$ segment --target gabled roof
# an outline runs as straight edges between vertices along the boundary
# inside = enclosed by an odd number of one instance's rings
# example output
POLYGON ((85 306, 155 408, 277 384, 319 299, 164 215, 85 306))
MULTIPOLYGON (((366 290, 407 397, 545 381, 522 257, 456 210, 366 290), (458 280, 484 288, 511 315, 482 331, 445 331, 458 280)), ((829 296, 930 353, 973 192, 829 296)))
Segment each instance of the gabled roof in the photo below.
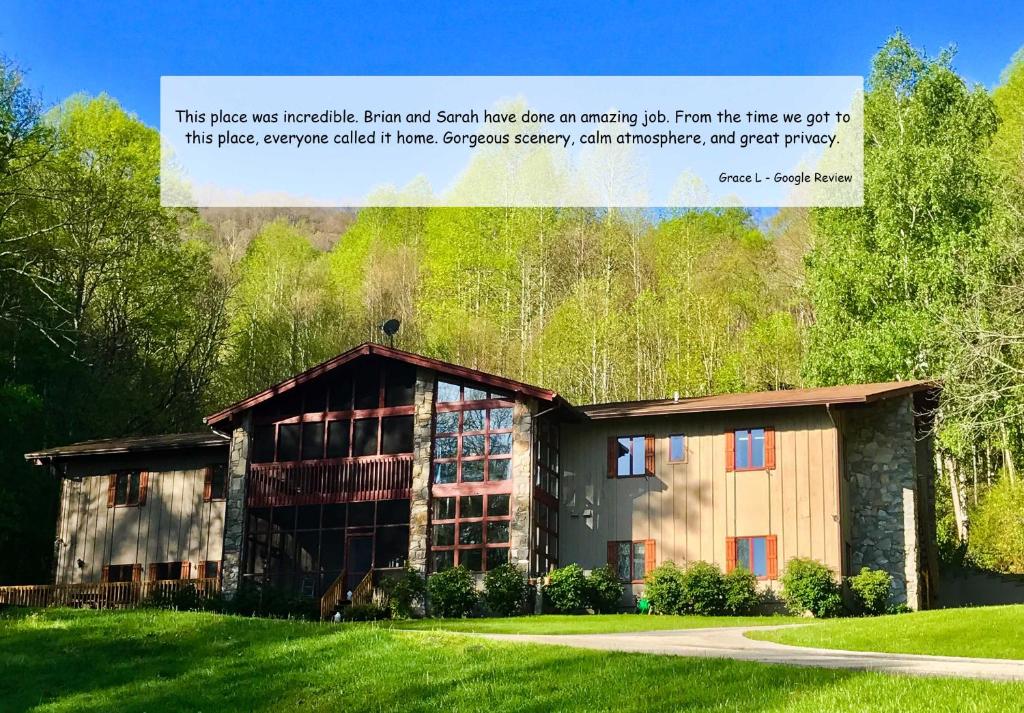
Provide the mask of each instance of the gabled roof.
POLYGON ((227 447, 228 437, 212 431, 198 433, 170 434, 151 436, 137 436, 91 440, 25 454, 26 460, 38 462, 70 457, 98 455, 123 454, 169 450, 217 447, 227 447))
POLYGON ((567 403, 556 392, 478 370, 372 343, 364 343, 348 351, 206 417, 204 421, 213 427, 244 411, 355 360, 370 355, 387 358, 430 369, 457 378, 484 384, 499 389, 549 402, 567 403))
POLYGON ((580 406, 576 408, 590 419, 600 419, 756 409, 765 409, 823 405, 836 406, 863 404, 911 393, 930 390, 939 387, 934 381, 900 381, 892 382, 757 392, 725 394, 676 400, 670 399, 609 403, 580 406))

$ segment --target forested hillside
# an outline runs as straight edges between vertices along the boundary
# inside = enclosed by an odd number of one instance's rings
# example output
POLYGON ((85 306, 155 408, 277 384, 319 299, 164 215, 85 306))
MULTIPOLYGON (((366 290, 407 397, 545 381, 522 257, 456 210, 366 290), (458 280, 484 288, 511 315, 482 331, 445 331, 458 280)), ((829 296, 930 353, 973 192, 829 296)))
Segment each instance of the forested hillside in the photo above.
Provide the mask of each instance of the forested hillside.
POLYGON ((393 317, 403 322, 395 346, 550 387, 577 403, 932 376, 946 385, 938 429, 942 446, 943 540, 948 558, 963 558, 968 537, 971 560, 996 569, 1024 571, 1024 490, 1015 471, 1024 465, 1024 215, 1024 59, 1015 58, 995 91, 969 86, 954 70, 950 53, 926 57, 898 35, 885 44, 869 69, 865 124, 866 203, 862 209, 781 210, 762 223, 740 209, 664 212, 545 209, 367 209, 359 211, 167 210, 158 205, 159 136, 107 97, 76 97, 45 111, 12 63, 0 70, 0 583, 45 580, 52 546, 55 482, 21 459, 26 450, 95 437, 199 428, 204 414, 380 334, 380 322, 393 317))

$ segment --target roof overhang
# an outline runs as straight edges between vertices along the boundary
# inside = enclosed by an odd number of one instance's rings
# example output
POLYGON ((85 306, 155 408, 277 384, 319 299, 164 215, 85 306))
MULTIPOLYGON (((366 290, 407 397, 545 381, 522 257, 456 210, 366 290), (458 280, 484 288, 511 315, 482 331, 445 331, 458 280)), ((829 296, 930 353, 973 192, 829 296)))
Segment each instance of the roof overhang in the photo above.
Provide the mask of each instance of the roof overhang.
POLYGON ((212 431, 200 433, 173 434, 105 439, 81 442, 25 454, 25 459, 36 465, 43 465, 49 462, 85 457, 111 455, 122 455, 154 452, 227 447, 230 439, 219 433, 212 431))

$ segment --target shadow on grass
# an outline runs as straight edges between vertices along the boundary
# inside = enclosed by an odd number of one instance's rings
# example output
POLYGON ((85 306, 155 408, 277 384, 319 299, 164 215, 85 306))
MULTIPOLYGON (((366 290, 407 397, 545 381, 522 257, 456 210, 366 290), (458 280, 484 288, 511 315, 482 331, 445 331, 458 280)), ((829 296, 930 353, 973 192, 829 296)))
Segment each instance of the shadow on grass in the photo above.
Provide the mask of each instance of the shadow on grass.
POLYGON ((728 661, 613 653, 491 642, 453 634, 403 632, 376 625, 336 626, 157 611, 115 612, 48 611, 0 619, 0 698, 4 710, 149 710, 520 710, 842 710, 885 709, 891 704, 929 700, 928 691, 943 700, 1006 705, 1024 695, 1024 687, 957 681, 921 681, 856 672, 803 669, 728 661))

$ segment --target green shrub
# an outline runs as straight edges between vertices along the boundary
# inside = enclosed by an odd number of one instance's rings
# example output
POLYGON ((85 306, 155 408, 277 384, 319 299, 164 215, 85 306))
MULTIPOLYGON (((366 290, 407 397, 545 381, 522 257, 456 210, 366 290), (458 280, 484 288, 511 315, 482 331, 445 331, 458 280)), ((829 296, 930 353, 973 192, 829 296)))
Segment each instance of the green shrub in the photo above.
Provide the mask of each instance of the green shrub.
POLYGON ((1024 573, 1024 485, 1013 482, 1005 477, 993 484, 981 501, 970 513, 970 536, 967 550, 970 560, 980 567, 1006 573, 1024 573))
POLYGON ((390 611, 386 608, 374 603, 367 603, 365 604, 354 604, 340 610, 342 620, 347 621, 372 621, 385 620, 390 618, 390 611))
POLYGON ((645 576, 645 595, 656 613, 663 614, 677 614, 683 612, 686 599, 686 575, 683 569, 670 560, 656 567, 645 576))
POLYGON ((613 613, 619 610, 622 604, 623 586, 615 569, 610 564, 593 570, 587 579, 589 603, 591 608, 597 613, 613 613))
POLYGON ((483 599, 489 611, 498 616, 509 616, 522 613, 526 600, 527 587, 525 578, 522 572, 512 563, 507 563, 487 572, 484 578, 484 592, 483 599))
POLYGON ((868 615, 877 615, 885 613, 891 596, 893 580, 889 573, 881 570, 862 567, 860 573, 848 578, 848 582, 859 610, 868 615))
POLYGON ((744 567, 738 567, 724 575, 723 581, 725 597, 724 608, 725 613, 732 615, 743 615, 751 613, 761 602, 761 597, 757 590, 757 577, 744 567))
POLYGON ((685 588, 684 609, 681 613, 701 615, 714 615, 722 613, 725 609, 726 593, 723 575, 718 567, 709 563, 698 561, 687 566, 685 570, 685 588))
POLYGON ((388 595, 388 606, 394 618, 411 618, 416 612, 418 605, 422 604, 426 593, 426 581, 422 574, 415 570, 407 567, 401 575, 393 578, 385 579, 381 586, 388 595))
POLYGON ((430 576, 427 581, 427 586, 431 616, 446 618, 460 618, 470 614, 478 599, 473 576, 464 566, 460 565, 436 573, 430 576))
POLYGON ((584 610, 589 602, 589 587, 583 569, 577 564, 570 564, 552 571, 549 576, 549 582, 544 588, 544 593, 553 607, 558 611, 565 613, 577 613, 584 610))
POLYGON ((839 586, 830 569, 821 563, 809 558, 794 558, 787 563, 786 569, 781 579, 783 587, 783 598, 792 613, 799 615, 809 612, 816 617, 827 617, 839 615, 843 609, 839 586))

